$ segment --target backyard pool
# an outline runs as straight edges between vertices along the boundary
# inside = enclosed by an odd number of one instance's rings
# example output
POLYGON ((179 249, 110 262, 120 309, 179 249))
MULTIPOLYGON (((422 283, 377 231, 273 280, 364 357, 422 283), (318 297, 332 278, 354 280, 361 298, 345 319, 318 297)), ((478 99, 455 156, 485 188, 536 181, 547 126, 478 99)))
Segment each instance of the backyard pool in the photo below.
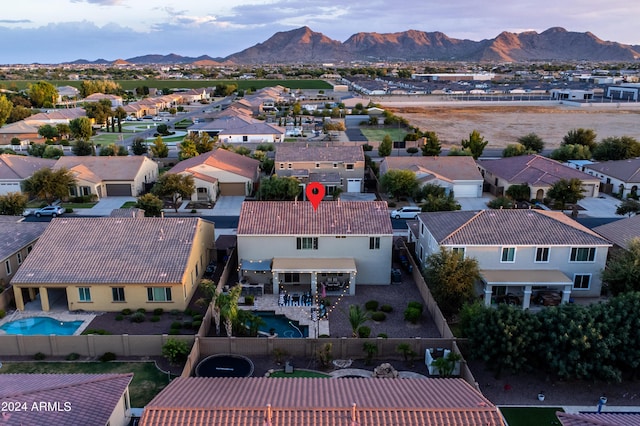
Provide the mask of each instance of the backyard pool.
POLYGON ((78 328, 85 322, 83 321, 62 321, 49 317, 32 317, 11 321, 6 323, 0 327, 6 334, 17 335, 73 335, 78 328))
POLYGON ((252 311, 253 314, 260 317, 265 323, 258 328, 260 332, 265 335, 270 335, 274 332, 278 337, 287 338, 304 338, 309 336, 309 330, 308 326, 300 325, 298 321, 291 320, 284 315, 278 315, 273 311, 252 311))

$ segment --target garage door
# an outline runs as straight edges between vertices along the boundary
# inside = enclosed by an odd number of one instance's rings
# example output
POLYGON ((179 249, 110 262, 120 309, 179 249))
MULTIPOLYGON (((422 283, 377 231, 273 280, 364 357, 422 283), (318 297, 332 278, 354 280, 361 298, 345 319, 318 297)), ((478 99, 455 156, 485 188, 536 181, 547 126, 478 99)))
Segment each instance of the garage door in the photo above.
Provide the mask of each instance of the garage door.
POLYGON ((482 195, 479 194, 480 190, 478 185, 456 185, 454 188, 454 196, 457 198, 474 197, 478 197, 482 195))
POLYGON ((129 184, 106 184, 106 196, 132 196, 131 185, 129 184))
POLYGON ((361 192, 361 179, 348 179, 347 192, 354 192, 358 193, 361 192))
POLYGON ((245 183, 219 183, 220 195, 225 196, 244 196, 246 195, 245 191, 246 185, 245 183))

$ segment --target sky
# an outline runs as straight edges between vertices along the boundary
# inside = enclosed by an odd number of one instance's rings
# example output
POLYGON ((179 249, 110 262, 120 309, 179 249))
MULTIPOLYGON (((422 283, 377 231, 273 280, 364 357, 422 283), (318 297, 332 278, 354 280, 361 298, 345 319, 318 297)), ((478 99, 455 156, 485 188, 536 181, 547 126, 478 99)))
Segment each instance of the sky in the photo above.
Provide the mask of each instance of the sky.
POLYGON ((640 46, 637 18, 640 14, 640 1, 614 2, 599 0, 506 0, 487 2, 472 0, 450 0, 437 2, 429 0, 266 0, 4 0, 0 14, 0 64, 60 63, 83 59, 93 61, 97 59, 116 60, 149 54, 224 57, 265 41, 276 32, 287 31, 306 26, 334 40, 344 41, 357 32, 393 33, 411 29, 428 32, 439 31, 450 37, 477 41, 494 38, 502 32, 543 31, 552 27, 562 27, 569 31, 590 32, 603 40, 640 46))

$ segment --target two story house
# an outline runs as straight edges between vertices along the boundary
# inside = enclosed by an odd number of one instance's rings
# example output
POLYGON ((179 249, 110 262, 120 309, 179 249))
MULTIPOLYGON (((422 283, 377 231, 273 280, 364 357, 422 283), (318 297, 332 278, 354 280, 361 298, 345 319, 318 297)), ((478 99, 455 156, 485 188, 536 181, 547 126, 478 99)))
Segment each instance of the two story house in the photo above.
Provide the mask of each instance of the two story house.
POLYGON ((342 146, 312 145, 301 143, 292 143, 278 146, 276 150, 275 161, 275 174, 280 177, 295 177, 304 185, 313 182, 318 182, 324 185, 326 189, 326 194, 329 198, 338 188, 344 192, 362 192, 364 179, 365 163, 364 150, 359 146, 342 146))
POLYGON ((376 285, 390 285, 393 231, 386 203, 378 201, 351 202, 335 201, 321 202, 316 210, 306 201, 257 201, 243 203, 237 232, 237 241, 240 281, 263 284, 267 293, 278 293, 280 288, 315 294, 356 294, 356 276, 358 283, 376 285))
MULTIPOLYGON (((31 252, 35 244, 48 225, 47 223, 41 223, 23 222, 23 217, 7 216, 0 216, 0 264, 0 291, 2 291, 9 283, 26 258, 31 252)), ((0 309, 7 308, 1 305, 0 309)))
POLYGON ((576 222, 561 212, 521 209, 503 209, 505 210, 459 211, 422 213, 418 217, 418 225, 414 228, 416 242, 415 251, 421 262, 426 262, 427 257, 444 247, 477 260, 481 272, 482 296, 486 305, 490 306, 496 297, 511 293, 521 298, 523 308, 529 308, 533 294, 548 290, 562 293, 562 302, 568 302, 572 297, 600 297, 601 283, 600 273, 605 266, 608 250, 611 244, 601 236, 576 222))

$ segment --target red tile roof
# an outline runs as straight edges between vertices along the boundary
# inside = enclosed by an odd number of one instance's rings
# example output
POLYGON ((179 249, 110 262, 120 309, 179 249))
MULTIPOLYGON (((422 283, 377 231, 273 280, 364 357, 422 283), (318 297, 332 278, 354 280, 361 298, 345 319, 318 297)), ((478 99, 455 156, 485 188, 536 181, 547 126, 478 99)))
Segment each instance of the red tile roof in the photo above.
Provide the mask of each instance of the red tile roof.
POLYGON ((17 425, 39 425, 58 426, 81 425, 106 425, 109 419, 132 379, 132 374, 0 374, 0 402, 9 404, 14 403, 26 404, 26 411, 3 411, 0 417, 0 424, 17 425), (52 404, 49 409, 39 409, 42 402, 52 404))
POLYGON ((64 156, 59 158, 54 167, 55 170, 63 168, 77 172, 83 177, 90 181, 98 182, 105 180, 131 181, 135 179, 145 162, 151 162, 150 159, 144 156, 64 156))
POLYGON ((548 185, 552 185, 560 179, 569 179, 576 178, 582 181, 598 181, 598 179, 592 176, 570 167, 568 167, 554 160, 538 155, 525 155, 498 159, 478 160, 477 162, 480 166, 494 175, 502 178, 511 183, 517 184, 526 183, 532 186, 548 185))
POLYGON ((223 170, 253 180, 257 180, 257 172, 260 161, 223 149, 216 149, 214 150, 179 162, 167 173, 178 173, 187 172, 192 173, 192 169, 204 165, 223 170))
POLYGON ((307 378, 177 378, 146 406, 140 426, 163 426, 183 424, 193 426, 203 425, 284 426, 350 426, 355 425, 398 426, 437 425, 442 426, 475 425, 492 426, 503 425, 501 417, 494 405, 462 379, 378 379, 356 378, 326 379, 307 378))
POLYGON ((194 238, 204 221, 198 218, 146 218, 94 217, 72 218, 59 217, 52 220, 34 248, 13 277, 12 284, 53 283, 85 283, 89 284, 130 283, 182 283, 183 277, 191 251, 194 238))
POLYGON ((431 173, 436 176, 447 181, 470 180, 475 180, 482 181, 483 178, 473 157, 465 156, 417 156, 415 157, 384 157, 380 167, 383 173, 391 169, 406 170, 410 170, 420 174, 431 173))
POLYGON ((281 144, 276 147, 275 162, 308 162, 321 161, 346 163, 365 162, 364 152, 361 146, 357 146, 311 145, 303 143, 288 143, 286 144, 281 144))
POLYGON ((33 173, 43 168, 51 168, 56 164, 56 160, 19 155, 9 154, 0 154, 0 180, 10 180, 12 181, 25 179, 31 177, 33 173))
POLYGON ((393 233, 392 226, 386 202, 378 201, 322 201, 315 211, 310 201, 255 201, 243 203, 241 210, 237 234, 242 235, 385 235, 393 233))

